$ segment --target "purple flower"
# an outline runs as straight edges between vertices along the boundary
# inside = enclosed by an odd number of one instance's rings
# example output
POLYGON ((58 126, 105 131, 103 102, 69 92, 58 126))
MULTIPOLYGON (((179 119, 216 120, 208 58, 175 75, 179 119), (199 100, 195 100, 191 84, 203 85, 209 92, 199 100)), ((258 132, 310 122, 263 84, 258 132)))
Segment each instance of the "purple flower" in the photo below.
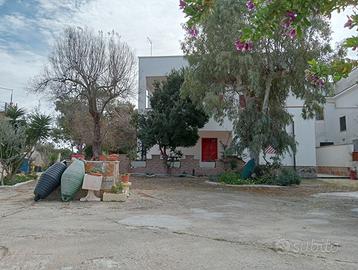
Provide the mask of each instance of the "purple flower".
POLYGON ((184 0, 180 0, 179 3, 179 5, 180 9, 184 9, 186 6, 186 1, 184 0))
POLYGON ((322 77, 321 79, 318 75, 311 73, 313 72, 308 72, 306 75, 306 80, 310 82, 310 84, 311 84, 316 87, 320 87, 320 88, 324 87, 326 82, 325 81, 322 77))
POLYGON ((239 38, 235 43, 235 47, 238 52, 248 52, 252 50, 253 50, 253 43, 250 41, 246 42, 242 42, 239 38))
POLYGON ((295 39, 297 35, 297 33, 296 29, 292 28, 293 29, 289 30, 288 35, 291 39, 295 39))
POLYGON ((296 18, 297 17, 297 13, 296 13, 292 11, 288 11, 286 14, 286 16, 284 20, 283 18, 282 25, 285 28, 290 28, 293 22, 296 18))
POLYGON ((297 15, 298 14, 292 11, 288 11, 286 14, 287 17, 292 21, 294 21, 296 19, 297 15))
POLYGON ((346 27, 350 29, 354 28, 353 27, 353 21, 351 17, 347 16, 348 18, 347 22, 344 24, 344 27, 346 27))
POLYGON ((255 9, 255 5, 252 0, 248 0, 246 3, 246 6, 250 12, 251 11, 254 9, 255 9))
POLYGON ((192 37, 197 37, 198 33, 199 33, 198 29, 194 26, 192 27, 187 29, 188 34, 192 37))

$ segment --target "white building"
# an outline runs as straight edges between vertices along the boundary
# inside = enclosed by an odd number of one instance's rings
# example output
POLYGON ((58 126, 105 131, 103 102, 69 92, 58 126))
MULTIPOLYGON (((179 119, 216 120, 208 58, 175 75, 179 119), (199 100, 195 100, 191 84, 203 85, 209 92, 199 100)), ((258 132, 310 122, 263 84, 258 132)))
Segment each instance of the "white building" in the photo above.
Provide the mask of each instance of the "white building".
MULTIPOLYGON (((294 129, 296 141, 298 142, 298 150, 295 156, 288 154, 283 157, 282 162, 285 166, 295 166, 311 175, 315 173, 316 162, 315 143, 315 120, 303 120, 301 116, 302 106, 302 102, 294 98, 289 98, 287 104, 287 110, 293 115, 294 121, 294 129)), ((180 149, 184 155, 183 158, 189 155, 194 157, 198 162, 201 168, 215 168, 223 150, 223 145, 229 145, 233 137, 233 129, 231 121, 225 119, 222 125, 211 119, 199 132, 200 139, 194 147, 180 149)), ((149 107, 149 98, 153 91, 153 82, 163 80, 171 70, 180 68, 189 65, 183 56, 158 56, 153 57, 139 57, 138 111, 143 114, 149 107)), ((158 147, 153 147, 147 154, 146 158, 150 160, 152 156, 160 154, 158 147)), ((288 132, 293 132, 293 126, 288 126, 288 132)))
POLYGON ((327 103, 325 104, 322 118, 316 121, 316 136, 317 158, 317 164, 319 172, 323 173, 341 175, 348 175, 351 167, 358 166, 353 162, 352 153, 358 149, 354 149, 355 140, 358 140, 358 69, 354 69, 351 73, 348 78, 343 79, 337 83, 333 96, 327 98, 327 103))

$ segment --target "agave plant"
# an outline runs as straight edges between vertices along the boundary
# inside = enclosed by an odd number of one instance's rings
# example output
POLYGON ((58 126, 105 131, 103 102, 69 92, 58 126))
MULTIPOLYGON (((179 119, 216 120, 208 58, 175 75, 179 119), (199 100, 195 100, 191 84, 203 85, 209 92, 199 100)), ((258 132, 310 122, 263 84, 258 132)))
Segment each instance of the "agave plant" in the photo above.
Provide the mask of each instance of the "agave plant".
POLYGON ((37 112, 30 115, 29 120, 27 131, 28 142, 30 145, 34 145, 40 141, 45 139, 49 137, 51 129, 51 122, 52 120, 50 116, 44 115, 37 112))

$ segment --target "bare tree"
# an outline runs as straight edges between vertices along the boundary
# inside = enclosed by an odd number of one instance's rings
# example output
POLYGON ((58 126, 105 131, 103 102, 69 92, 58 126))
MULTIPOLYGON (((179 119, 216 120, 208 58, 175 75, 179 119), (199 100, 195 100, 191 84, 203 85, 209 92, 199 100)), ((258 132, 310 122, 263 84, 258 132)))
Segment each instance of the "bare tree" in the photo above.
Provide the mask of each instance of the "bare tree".
POLYGON ((97 34, 88 29, 70 27, 65 29, 63 35, 59 36, 54 46, 53 51, 49 58, 49 65, 46 67, 43 75, 36 79, 32 90, 39 92, 47 92, 52 94, 56 98, 72 97, 82 99, 86 101, 88 106, 89 112, 93 120, 93 143, 92 143, 94 158, 97 159, 101 153, 101 118, 108 104, 115 99, 124 99, 128 97, 133 89, 134 79, 135 58, 133 53, 129 46, 125 42, 121 41, 119 36, 113 32, 106 34, 100 32, 97 34))

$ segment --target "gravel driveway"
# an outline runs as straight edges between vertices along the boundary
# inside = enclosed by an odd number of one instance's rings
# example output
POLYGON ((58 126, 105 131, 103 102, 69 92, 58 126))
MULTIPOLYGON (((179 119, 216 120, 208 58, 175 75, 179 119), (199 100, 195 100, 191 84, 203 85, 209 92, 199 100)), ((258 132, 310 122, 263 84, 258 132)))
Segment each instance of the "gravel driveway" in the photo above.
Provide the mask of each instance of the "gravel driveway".
POLYGON ((216 186, 205 183, 205 179, 177 178, 138 178, 132 179, 133 186, 131 196, 126 203, 84 203, 77 201, 66 203, 60 202, 55 194, 47 200, 35 203, 32 199, 33 183, 14 188, 0 188, 0 269, 167 269, 336 269, 358 269, 358 197, 352 196, 348 193, 344 196, 336 195, 332 196, 321 193, 358 190, 358 186, 318 181, 306 181, 299 187, 277 188, 243 188, 216 186))

